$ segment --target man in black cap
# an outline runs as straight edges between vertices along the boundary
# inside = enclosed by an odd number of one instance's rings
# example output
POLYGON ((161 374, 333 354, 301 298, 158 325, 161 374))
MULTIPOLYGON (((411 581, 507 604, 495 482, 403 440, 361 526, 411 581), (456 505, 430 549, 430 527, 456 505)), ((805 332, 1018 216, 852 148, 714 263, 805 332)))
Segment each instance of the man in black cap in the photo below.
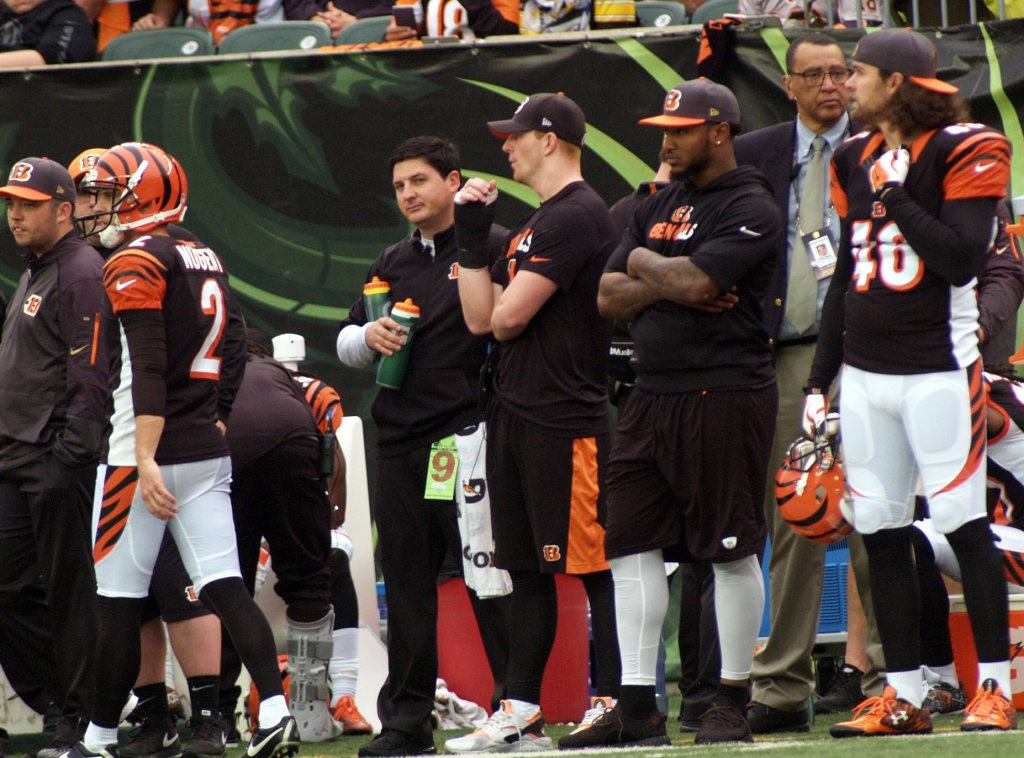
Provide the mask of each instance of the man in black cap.
POLYGON ((8 226, 29 263, 9 304, 0 347, 0 556, 0 604, 20 607, 31 627, 52 627, 57 680, 48 688, 64 711, 53 744, 38 753, 44 758, 58 758, 77 741, 88 720, 91 696, 96 592, 89 532, 93 483, 102 440, 109 394, 110 359, 103 335, 113 316, 102 282, 102 257, 76 234, 74 224, 75 185, 64 167, 48 159, 26 158, 15 163, 0 194, 6 201, 8 226), (19 593, 29 591, 40 573, 46 587, 48 614, 42 604, 19 604, 19 593))
POLYGON ((697 744, 751 740, 746 714, 752 658, 764 604, 764 590, 757 556, 766 534, 762 500, 778 399, 770 339, 763 324, 761 302, 777 265, 785 228, 765 177, 753 167, 737 167, 733 146, 741 117, 735 96, 725 87, 702 79, 676 85, 665 97, 663 114, 639 122, 664 129, 663 150, 674 181, 637 208, 601 279, 598 304, 604 316, 631 319, 637 385, 622 408, 609 464, 606 548, 615 578, 617 618, 623 666, 619 705, 570 743, 574 747, 668 744, 664 718, 655 703, 656 668, 661 629, 668 601, 664 559, 712 563, 715 576, 715 595, 722 664, 720 685, 696 735, 697 744))
POLYGON ((968 706, 963 731, 1016 729, 1016 713, 1011 703, 1007 601, 1000 559, 985 515, 985 398, 978 344, 977 277, 995 233, 996 206, 1005 195, 1010 169, 1010 146, 1004 135, 972 122, 954 87, 936 78, 937 54, 930 40, 915 32, 887 28, 864 38, 855 52, 851 79, 852 118, 873 127, 845 142, 833 156, 831 196, 842 222, 837 268, 827 295, 804 407, 804 429, 809 435, 820 431, 828 409, 828 389, 843 363, 841 420, 847 482, 853 497, 852 520, 867 547, 873 600, 887 667, 887 688, 853 719, 831 727, 835 737, 931 732, 932 724, 924 698, 919 640, 920 596, 914 573, 911 525, 918 486, 928 500, 932 523, 947 537, 960 565, 979 662, 979 691, 968 706))
POLYGON ((610 442, 605 383, 610 324, 597 311, 596 298, 601 272, 615 242, 614 226, 604 202, 581 178, 580 159, 586 133, 585 115, 572 100, 561 94, 543 93, 526 97, 511 119, 487 124, 494 135, 503 138, 515 180, 534 189, 542 204, 514 228, 503 257, 491 267, 486 256, 487 231, 495 213, 496 183, 471 178, 457 196, 455 213, 460 271, 459 291, 466 323, 474 334, 491 334, 497 342, 493 398, 487 412, 487 453, 496 566, 509 570, 514 586, 511 611, 512 641, 507 679, 507 698, 484 725, 469 735, 446 741, 449 752, 536 750, 550 748, 539 703, 541 684, 557 626, 558 603, 554 574, 580 575, 590 599, 599 677, 597 695, 581 724, 582 734, 618 697, 619 661, 611 574, 604 553, 604 472, 610 442))

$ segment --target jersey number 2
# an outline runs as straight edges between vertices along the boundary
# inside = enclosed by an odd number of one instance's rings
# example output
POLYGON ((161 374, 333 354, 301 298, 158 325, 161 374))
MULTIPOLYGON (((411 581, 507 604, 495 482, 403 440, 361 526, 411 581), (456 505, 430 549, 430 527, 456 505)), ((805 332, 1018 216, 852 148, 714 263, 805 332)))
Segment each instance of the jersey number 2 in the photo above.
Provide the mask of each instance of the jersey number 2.
POLYGON ((211 278, 204 281, 200 292, 200 306, 204 315, 213 315, 213 323, 191 365, 190 377, 194 379, 202 379, 219 380, 222 360, 215 354, 223 333, 225 322, 225 310, 223 293, 217 281, 211 278))

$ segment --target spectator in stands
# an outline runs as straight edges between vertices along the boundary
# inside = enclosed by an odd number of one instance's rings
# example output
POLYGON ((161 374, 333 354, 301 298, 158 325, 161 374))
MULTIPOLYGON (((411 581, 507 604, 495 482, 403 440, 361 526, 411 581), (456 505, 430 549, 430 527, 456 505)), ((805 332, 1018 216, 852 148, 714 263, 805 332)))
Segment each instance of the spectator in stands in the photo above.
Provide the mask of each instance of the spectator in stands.
MULTIPOLYGON (((829 5, 832 5, 833 23, 854 27, 861 26, 880 26, 884 23, 880 4, 877 0, 841 0, 830 2, 826 0, 814 0, 808 4, 812 15, 807 25, 816 26, 827 26, 829 22, 829 5), (861 4, 861 25, 857 21, 857 2, 861 4)), ((800 24, 805 22, 805 0, 739 0, 738 12, 747 15, 777 15, 785 22, 800 24)))
POLYGON ((96 40, 84 11, 71 0, 4 0, 0 7, 0 68, 15 68, 90 61, 96 56, 96 40))
POLYGON ((97 52, 102 53, 111 40, 127 32, 165 28, 173 24, 181 5, 181 0, 74 0, 87 14, 97 40, 97 52))
POLYGON ((333 35, 337 34, 348 25, 362 18, 391 15, 393 0, 338 0, 337 5, 331 0, 284 0, 284 15, 287 20, 307 20, 318 21, 330 27, 333 35))

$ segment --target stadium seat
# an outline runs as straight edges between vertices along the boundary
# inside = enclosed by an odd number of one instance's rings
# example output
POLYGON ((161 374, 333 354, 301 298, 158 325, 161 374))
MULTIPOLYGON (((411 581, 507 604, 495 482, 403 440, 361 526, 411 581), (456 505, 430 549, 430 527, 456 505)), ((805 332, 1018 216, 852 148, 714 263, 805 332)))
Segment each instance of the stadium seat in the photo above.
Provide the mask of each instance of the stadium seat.
POLYGON ((389 14, 388 16, 378 16, 361 19, 345 27, 338 35, 335 41, 336 45, 371 43, 383 41, 386 28, 391 24, 392 18, 389 14))
POLYGON ((304 50, 311 51, 331 44, 331 36, 329 27, 323 23, 311 21, 287 21, 278 23, 255 24, 241 27, 227 34, 221 41, 219 53, 226 54, 250 53, 289 50, 304 50))
POLYGON ((687 24, 687 14, 682 4, 673 0, 642 0, 636 3, 636 16, 642 27, 661 27, 687 24))
POLYGON ((703 25, 706 21, 722 18, 727 13, 736 13, 738 10, 738 0, 706 0, 707 1, 695 11, 690 19, 690 23, 703 25))
POLYGON ((210 31, 206 29, 179 27, 171 27, 163 29, 132 32, 123 34, 110 41, 100 57, 104 61, 140 60, 213 55, 216 51, 210 31))

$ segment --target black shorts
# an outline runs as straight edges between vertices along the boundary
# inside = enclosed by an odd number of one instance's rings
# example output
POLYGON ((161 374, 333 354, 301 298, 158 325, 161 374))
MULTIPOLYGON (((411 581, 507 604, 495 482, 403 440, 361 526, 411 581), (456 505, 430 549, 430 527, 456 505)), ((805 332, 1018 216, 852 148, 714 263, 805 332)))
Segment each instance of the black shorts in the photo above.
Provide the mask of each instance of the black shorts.
POLYGON ((177 546, 168 529, 164 536, 155 566, 141 621, 144 624, 160 616, 165 622, 170 623, 202 617, 210 614, 195 592, 190 578, 181 559, 177 546))
POLYGON ((622 409, 609 463, 606 551, 610 559, 663 548, 670 560, 721 562, 738 560, 761 551, 765 542, 764 491, 778 404, 777 386, 751 391, 700 391, 678 394, 655 394, 636 387, 622 409))
POLYGON ((605 475, 609 444, 608 433, 586 438, 558 438, 525 425, 498 403, 493 401, 488 415, 487 436, 487 465, 496 566, 503 569, 549 573, 588 574, 610 568, 604 553, 605 475))

